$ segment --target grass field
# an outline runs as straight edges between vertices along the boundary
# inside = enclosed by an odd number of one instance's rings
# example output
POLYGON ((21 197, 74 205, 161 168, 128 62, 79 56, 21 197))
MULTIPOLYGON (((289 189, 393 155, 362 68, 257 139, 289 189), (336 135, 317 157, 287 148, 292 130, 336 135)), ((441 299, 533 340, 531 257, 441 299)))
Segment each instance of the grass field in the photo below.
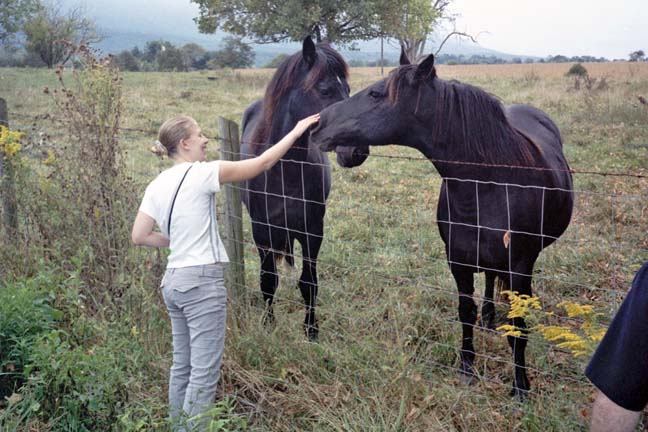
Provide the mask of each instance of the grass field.
MULTIPOLYGON (((278 323, 271 333, 263 329, 258 291, 258 262, 245 217, 246 285, 252 299, 247 306, 232 302, 221 389, 236 417, 245 419, 249 430, 286 431, 477 431, 570 431, 586 429, 593 390, 581 373, 588 358, 575 358, 532 333, 527 354, 533 390, 530 398, 521 404, 508 396, 513 372, 509 346, 499 332, 476 330, 477 367, 482 377, 471 385, 463 384, 456 371, 460 338, 456 289, 445 261, 444 249, 436 227, 436 202, 441 180, 432 165, 411 149, 393 146, 376 150, 363 166, 347 171, 333 163, 333 186, 327 209, 325 240, 320 256, 319 344, 307 343, 302 333, 303 310, 297 284, 299 270, 282 269, 275 311, 278 323), (401 160, 382 156, 406 156, 401 160)), ((438 67, 442 79, 456 79, 482 87, 507 103, 527 103, 545 110, 561 128, 566 156, 575 172, 576 209, 570 227, 560 241, 543 252, 536 266, 534 288, 545 310, 559 312, 557 305, 564 299, 593 305, 609 319, 628 290, 633 274, 648 257, 648 200, 648 114, 648 108, 637 97, 648 97, 648 63, 584 64, 592 77, 605 80, 605 86, 575 89, 573 78, 564 77, 570 64, 548 64, 438 67), (633 174, 637 176, 612 176, 599 173, 633 174)), ((195 117, 207 135, 216 138, 216 117, 221 116, 239 121, 246 106, 261 96, 272 72, 268 70, 177 73, 124 73, 124 109, 122 127, 155 131, 166 118, 181 113, 195 117)), ((132 361, 143 374, 128 387, 139 408, 130 412, 129 429, 122 423, 113 430, 159 430, 165 415, 166 378, 170 360, 170 331, 157 289, 125 275, 127 285, 139 303, 129 309, 133 335, 146 355, 132 361), (132 426, 140 418, 141 429, 132 426)), ((0 97, 7 99, 11 127, 44 139, 46 145, 61 146, 61 135, 49 120, 32 120, 28 117, 56 113, 43 87, 56 88, 56 75, 46 70, 0 69, 0 97)), ((156 133, 126 131, 118 138, 127 151, 123 161, 142 193, 144 185, 168 164, 148 152, 156 133)), ((352 94, 381 77, 377 69, 351 69, 352 94)), ((55 419, 45 420, 34 415, 30 430, 55 430, 55 419)), ((160 258, 154 251, 142 252, 143 266, 160 258)), ((502 324, 508 307, 500 302, 496 311, 502 324)), ((212 139, 210 153, 217 158, 218 139, 212 139)), ((481 293, 484 277, 477 277, 476 288, 481 293)), ((40 157, 37 145, 31 155, 40 157)))

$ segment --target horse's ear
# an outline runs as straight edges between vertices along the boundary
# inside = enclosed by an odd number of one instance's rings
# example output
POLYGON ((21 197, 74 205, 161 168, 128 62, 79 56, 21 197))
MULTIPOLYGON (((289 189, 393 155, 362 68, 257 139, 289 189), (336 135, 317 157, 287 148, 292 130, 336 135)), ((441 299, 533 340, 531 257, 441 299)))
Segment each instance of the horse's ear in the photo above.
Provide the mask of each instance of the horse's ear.
POLYGON ((310 68, 315 62, 317 57, 315 45, 310 35, 304 39, 303 43, 302 54, 304 59, 310 68))
POLYGON ((430 54, 419 64, 415 72, 415 76, 414 77, 416 81, 430 80, 436 77, 436 70, 434 66, 434 55, 430 54))
POLYGON ((400 56, 399 63, 401 66, 406 65, 410 65, 411 63, 409 59, 403 46, 401 46, 401 52, 400 56))

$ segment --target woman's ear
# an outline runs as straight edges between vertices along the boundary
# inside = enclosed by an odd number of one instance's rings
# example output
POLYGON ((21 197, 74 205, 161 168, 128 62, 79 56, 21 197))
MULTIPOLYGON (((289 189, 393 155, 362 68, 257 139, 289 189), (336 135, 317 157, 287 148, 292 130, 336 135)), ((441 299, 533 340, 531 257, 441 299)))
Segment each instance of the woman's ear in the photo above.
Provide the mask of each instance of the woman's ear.
POLYGON ((186 141, 188 140, 184 139, 181 139, 178 144, 178 147, 181 149, 187 150, 188 149, 188 145, 186 141))

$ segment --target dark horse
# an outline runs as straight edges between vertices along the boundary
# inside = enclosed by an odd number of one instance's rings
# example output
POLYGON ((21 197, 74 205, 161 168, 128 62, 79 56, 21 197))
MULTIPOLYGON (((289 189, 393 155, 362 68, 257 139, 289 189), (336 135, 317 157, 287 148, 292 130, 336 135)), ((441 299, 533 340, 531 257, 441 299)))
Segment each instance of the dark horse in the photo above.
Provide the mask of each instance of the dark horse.
MULTIPOLYGON (((272 303, 278 283, 277 259, 284 255, 288 263, 293 264, 293 247, 295 239, 301 244, 303 259, 302 272, 298 284, 306 306, 305 329, 309 340, 316 340, 318 332, 315 310, 318 287, 316 263, 323 237, 325 205, 331 186, 330 166, 327 155, 315 147, 309 147, 305 136, 296 142, 280 162, 267 172, 247 182, 242 195, 252 221, 252 231, 261 261, 260 284, 266 306, 265 322, 272 322, 274 318, 272 303)), ((319 112, 324 108, 349 96, 348 68, 342 57, 326 44, 315 45, 308 36, 304 41, 302 50, 286 59, 278 68, 266 90, 264 98, 253 103, 243 112, 241 158, 257 156, 284 137, 300 119, 319 112)), ((348 151, 338 154, 338 161, 346 167, 365 160, 348 151)))
MULTIPOLYGON (((459 315, 462 325, 461 371, 470 376, 474 375, 473 328, 477 319, 477 306, 473 300, 474 273, 485 272, 486 285, 481 322, 492 329, 494 306, 492 302, 495 277, 500 278, 510 290, 530 295, 533 268, 540 251, 555 241, 565 230, 570 222, 573 206, 572 180, 570 170, 562 151, 562 141, 558 128, 544 112, 530 106, 520 105, 503 106, 499 100, 481 89, 454 81, 444 81, 437 77, 432 54, 419 65, 411 65, 403 54, 400 67, 385 78, 344 101, 323 110, 319 125, 311 133, 311 142, 326 151, 345 145, 375 145, 398 144, 416 148, 432 161, 443 179, 437 210, 438 227, 446 248, 447 260, 459 292, 459 315)), ((523 318, 514 318, 511 323, 522 330, 522 337, 507 337, 513 351, 515 366, 514 395, 525 395, 530 388, 525 366, 526 328, 523 318)))

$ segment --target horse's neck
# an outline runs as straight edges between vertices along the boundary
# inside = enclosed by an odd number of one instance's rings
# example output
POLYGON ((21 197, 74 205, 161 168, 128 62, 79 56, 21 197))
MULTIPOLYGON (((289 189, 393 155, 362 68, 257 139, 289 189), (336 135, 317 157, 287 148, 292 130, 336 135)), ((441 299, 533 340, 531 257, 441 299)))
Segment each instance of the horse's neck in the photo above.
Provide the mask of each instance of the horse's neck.
MULTIPOLYGON (((282 139, 293 129, 297 122, 291 119, 289 115, 283 111, 274 115, 270 134, 268 140, 269 146, 274 145, 282 139)), ((308 155, 308 144, 307 133, 298 138, 284 158, 286 159, 299 160, 306 160, 308 155)))

